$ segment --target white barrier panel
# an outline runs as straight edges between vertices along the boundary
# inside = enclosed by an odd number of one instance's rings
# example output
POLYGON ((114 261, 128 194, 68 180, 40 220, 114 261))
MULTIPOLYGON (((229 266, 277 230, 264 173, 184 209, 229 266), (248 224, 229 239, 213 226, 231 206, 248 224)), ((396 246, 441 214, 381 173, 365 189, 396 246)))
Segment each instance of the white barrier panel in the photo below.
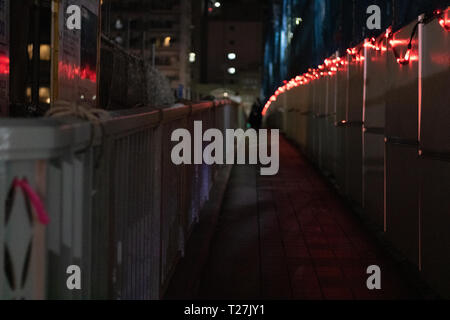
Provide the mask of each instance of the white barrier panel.
POLYGON ((289 94, 286 95, 287 103, 287 108, 289 111, 289 115, 288 120, 290 124, 289 126, 289 130, 287 133, 289 137, 290 137, 296 141, 296 137, 298 129, 298 120, 299 100, 299 92, 298 92, 300 88, 297 87, 290 90, 289 94))
MULTIPOLYGON (((449 32, 440 26, 437 18, 430 23, 423 26, 423 31, 421 36, 423 40, 422 46, 422 55, 421 82, 422 86, 421 99, 421 131, 420 135, 421 149, 424 151, 450 154, 450 90, 448 89, 450 81, 450 66, 449 61, 450 41, 449 32)), ((446 19, 450 19, 449 9, 447 10, 446 19)))
POLYGON ((421 160, 422 172, 422 193, 421 198, 422 210, 421 214, 422 220, 422 270, 426 280, 434 288, 444 297, 450 299, 450 275, 448 271, 450 267, 450 235, 449 231, 450 219, 450 203, 449 199, 450 191, 450 162, 426 158, 421 160))
POLYGON ((358 54, 357 59, 353 58, 349 65, 349 73, 347 103, 348 117, 346 127, 346 176, 346 180, 347 190, 349 198, 359 206, 362 206, 362 124, 363 102, 364 74, 364 62, 362 59, 364 52, 362 44, 355 49, 358 54))
POLYGON ((335 126, 336 120, 336 104, 337 82, 337 78, 335 74, 334 74, 326 78, 327 82, 326 84, 327 88, 326 108, 325 112, 326 116, 326 146, 325 150, 326 154, 325 160, 324 167, 332 176, 336 176, 336 171, 337 145, 337 127, 335 126))
POLYGON ((363 183, 364 187, 363 200, 365 214, 376 226, 378 230, 384 230, 385 221, 384 214, 384 181, 385 137, 385 97, 387 85, 386 80, 389 76, 387 65, 387 40, 384 34, 378 38, 369 40, 366 45, 365 52, 365 95, 363 115, 364 119, 363 132, 364 136, 363 149, 363 183))
POLYGON ((386 152, 387 162, 386 173, 388 180, 386 192, 387 210, 387 236, 395 246, 398 249, 414 264, 419 265, 419 216, 418 203, 419 197, 418 193, 419 177, 417 170, 419 166, 417 152, 415 149, 407 145, 397 144, 392 143, 387 145, 386 152))
POLYGON ((292 134, 292 138, 298 145, 298 137, 300 129, 300 101, 301 87, 297 87, 290 90, 292 91, 290 102, 294 111, 293 115, 292 116, 292 121, 294 122, 293 127, 291 134, 292 134))
POLYGON ((314 159, 314 155, 316 154, 316 149, 315 149, 317 138, 315 119, 316 110, 315 106, 316 96, 315 92, 316 92, 315 88, 316 86, 314 81, 307 85, 309 91, 308 104, 310 111, 308 115, 308 135, 306 153, 310 159, 314 159))
POLYGON ((449 8, 443 16, 435 16, 420 23, 414 22, 393 34, 389 31, 376 39, 369 39, 358 47, 349 49, 346 62, 320 78, 317 73, 327 68, 311 69, 306 77, 313 80, 297 90, 299 103, 300 119, 295 118, 295 126, 301 125, 300 132, 292 131, 295 138, 309 158, 316 163, 324 174, 334 175, 338 189, 356 205, 378 230, 383 230, 387 239, 409 261, 422 271, 427 281, 445 297, 450 297, 450 279, 448 273, 450 266, 450 234, 447 229, 450 224, 450 113, 448 106, 450 93, 447 87, 450 79, 449 56, 450 49, 449 30, 449 8))
MULTIPOLYGON (((422 174, 421 203, 422 235, 422 269, 425 277, 433 287, 438 289, 443 296, 450 298, 450 239, 450 148, 450 110, 449 106, 450 94, 448 87, 450 79, 449 57, 450 53, 450 40, 449 33, 439 23, 438 18, 419 29, 422 52, 421 57, 422 61, 421 76, 421 121, 420 146, 422 154, 421 169, 422 174)), ((448 22, 450 18, 450 10, 446 10, 444 17, 448 22)))
POLYGON ((325 76, 315 81, 316 85, 316 98, 315 102, 316 106, 316 117, 317 135, 316 156, 317 162, 320 168, 324 170, 324 164, 326 156, 327 148, 326 142, 327 138, 326 121, 327 121, 326 116, 327 116, 326 111, 327 87, 326 85, 327 81, 327 77, 325 76))
POLYGON ((307 146, 308 132, 310 124, 308 121, 310 112, 310 106, 308 103, 311 93, 308 86, 301 86, 300 89, 301 89, 300 94, 301 94, 300 99, 300 121, 299 125, 300 129, 299 135, 299 139, 298 141, 304 151, 307 146))
POLYGON ((336 166, 335 168, 336 182, 342 193, 347 194, 346 165, 346 145, 345 132, 346 134, 345 126, 348 121, 347 103, 348 85, 348 70, 349 72, 348 64, 349 58, 348 55, 345 59, 346 64, 343 65, 336 74, 337 87, 336 98, 336 117, 337 135, 336 148, 337 152, 336 157, 336 166))
POLYGON ((402 253, 411 261, 420 266, 419 249, 419 210, 418 151, 418 38, 413 36, 412 46, 410 54, 411 58, 408 64, 398 64, 398 59, 406 56, 407 47, 416 23, 415 21, 393 35, 391 43, 400 56, 394 55, 393 50, 389 50, 387 60, 388 71, 389 77, 385 80, 389 83, 386 98, 386 125, 387 145, 386 162, 387 166, 386 179, 386 210, 387 236, 402 253))

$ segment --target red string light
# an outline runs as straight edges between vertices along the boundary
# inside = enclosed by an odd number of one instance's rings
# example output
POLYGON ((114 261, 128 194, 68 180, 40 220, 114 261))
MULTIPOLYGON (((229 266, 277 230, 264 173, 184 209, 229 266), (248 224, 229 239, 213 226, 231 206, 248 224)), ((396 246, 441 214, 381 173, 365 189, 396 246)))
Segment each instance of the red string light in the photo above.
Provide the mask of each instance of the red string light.
MULTIPOLYGON (((273 95, 269 98, 262 111, 264 117, 272 104, 277 101, 278 96, 296 87, 305 85, 314 80, 318 79, 322 76, 331 76, 338 71, 340 67, 344 66, 350 62, 340 57, 330 58, 325 59, 323 64, 316 69, 309 68, 307 73, 297 76, 289 81, 285 80, 283 82, 284 85, 278 88, 273 95)), ((418 59, 417 55, 413 55, 411 45, 412 39, 416 30, 414 30, 410 40, 393 39, 392 26, 386 29, 384 37, 388 42, 394 53, 397 63, 402 65, 406 65, 418 59), (407 46, 407 50, 403 58, 397 53, 396 46, 407 46)), ((363 47, 385 52, 388 48, 383 45, 383 38, 381 37, 378 42, 375 38, 367 39, 364 44, 363 47)), ((94 74, 91 70, 83 70, 68 68, 64 66, 69 76, 77 75, 81 75, 82 78, 86 78, 92 81, 96 81, 94 74)), ((351 61, 361 62, 365 60, 364 56, 360 54, 361 48, 347 48, 347 54, 351 57, 351 61)), ((450 21, 443 17, 443 12, 440 10, 436 10, 431 18, 439 17, 439 23, 446 31, 450 31, 450 21)), ((345 124, 345 119, 340 123, 345 124)), ((2 60, 0 60, 0 65, 2 64, 2 60)), ((0 74, 2 70, 0 67, 0 74)))
MULTIPOLYGON (((381 38, 381 40, 377 42, 378 41, 374 38, 369 39, 371 40, 366 39, 364 46, 366 48, 370 48, 374 50, 379 51, 386 52, 387 50, 387 48, 382 44, 383 40, 383 38, 381 38)), ((387 37, 389 36, 387 33, 387 37)))
POLYGON ((9 57, 5 56, 0 56, 0 75, 9 75, 10 73, 10 61, 9 57))
POLYGON ((409 64, 411 57, 411 49, 408 49, 406 52, 404 57, 402 58, 397 58, 397 62, 402 65, 406 65, 409 64))
POLYGON ((364 45, 365 48, 369 48, 376 49, 376 45, 375 44, 376 40, 373 38, 369 40, 366 39, 364 45))
POLYGON ((347 50, 347 54, 351 56, 356 56, 357 53, 356 48, 348 48, 347 50))
POLYGON ((64 62, 59 62, 59 72, 64 75, 67 79, 72 80, 73 80, 78 77, 84 80, 88 80, 94 83, 95 83, 97 79, 95 78, 97 77, 96 72, 92 70, 88 67, 84 68, 79 68, 81 67, 69 64, 65 64, 64 62))
POLYGON ((450 31, 450 20, 446 20, 445 18, 441 18, 439 21, 439 23, 443 29, 444 28, 446 31, 450 31))

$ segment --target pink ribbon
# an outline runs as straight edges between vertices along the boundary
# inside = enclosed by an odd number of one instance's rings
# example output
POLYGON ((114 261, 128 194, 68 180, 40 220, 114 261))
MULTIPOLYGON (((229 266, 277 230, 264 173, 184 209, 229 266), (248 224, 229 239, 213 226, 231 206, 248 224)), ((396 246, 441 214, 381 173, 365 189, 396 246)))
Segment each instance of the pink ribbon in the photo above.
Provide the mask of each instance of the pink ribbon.
POLYGON ((31 187, 26 179, 21 180, 16 178, 13 182, 13 187, 15 188, 19 187, 22 191, 28 198, 31 204, 35 210, 39 222, 44 225, 48 225, 50 221, 49 216, 39 196, 31 187))

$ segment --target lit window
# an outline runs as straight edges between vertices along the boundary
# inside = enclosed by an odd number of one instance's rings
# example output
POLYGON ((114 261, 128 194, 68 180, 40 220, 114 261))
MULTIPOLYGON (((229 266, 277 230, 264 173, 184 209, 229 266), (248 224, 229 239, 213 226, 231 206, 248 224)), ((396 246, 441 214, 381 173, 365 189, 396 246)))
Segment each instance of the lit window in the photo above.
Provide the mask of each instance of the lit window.
POLYGON ((235 53, 228 53, 228 55, 227 56, 229 60, 235 60, 237 56, 235 53))
POLYGON ((232 67, 228 68, 228 73, 231 74, 235 74, 236 72, 236 68, 232 67))
MULTIPOLYGON (((51 59, 51 49, 50 45, 46 44, 42 44, 44 45, 40 45, 40 60, 46 61, 50 61, 51 59)), ((29 44, 27 49, 29 58, 31 60, 33 57, 33 44, 29 44)))
POLYGON ((192 51, 189 55, 189 62, 194 63, 196 60, 196 54, 193 52, 192 51))
POLYGON ((31 87, 27 87, 26 89, 26 93, 27 101, 30 102, 31 102, 31 93, 32 95, 31 87))
POLYGON ((39 90, 39 98, 40 102, 49 103, 50 103, 50 88, 46 87, 40 87, 39 90))
POLYGON ((170 47, 171 42, 171 38, 172 37, 168 36, 164 38, 164 41, 163 46, 166 47, 170 47))
POLYGON ((119 30, 123 29, 123 24, 121 20, 119 19, 117 19, 115 23, 115 28, 119 30))
MULTIPOLYGON (((50 96, 50 88, 48 87, 40 87, 39 90, 39 99, 41 103, 46 103, 50 104, 51 101, 50 96)), ((28 101, 31 102, 32 93, 32 89, 31 87, 27 87, 26 90, 26 96, 28 101)))
POLYGON ((50 45, 45 44, 40 46, 40 59, 46 61, 50 61, 51 59, 51 49, 50 45))
POLYGON ((31 60, 33 56, 33 44, 29 44, 27 49, 29 58, 31 60))

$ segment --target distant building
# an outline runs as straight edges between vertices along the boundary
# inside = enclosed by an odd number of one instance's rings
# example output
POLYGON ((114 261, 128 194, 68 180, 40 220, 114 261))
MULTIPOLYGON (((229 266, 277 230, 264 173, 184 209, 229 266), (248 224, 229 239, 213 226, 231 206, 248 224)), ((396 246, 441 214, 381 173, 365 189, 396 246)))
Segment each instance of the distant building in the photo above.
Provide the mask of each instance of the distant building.
POLYGON ((223 20, 213 20, 208 22, 208 48, 207 55, 208 59, 207 80, 208 83, 222 83, 225 85, 238 85, 255 89, 259 86, 261 74, 262 58, 262 22, 256 22, 237 21, 223 20))
POLYGON ((223 1, 205 0, 203 6, 203 24, 204 32, 194 34, 194 43, 196 43, 195 37, 202 37, 204 45, 199 54, 201 63, 201 75, 194 85, 194 90, 200 92, 204 95, 210 95, 218 97, 230 97, 235 96, 249 108, 256 98, 260 96, 262 77, 263 53, 263 1, 249 0, 229 0, 223 1))
POLYGON ((172 89, 176 92, 178 97, 191 98, 191 75, 189 59, 192 59, 191 50, 191 0, 103 0, 103 32, 130 52, 143 57, 150 64, 154 63, 156 68, 169 79, 172 89))

